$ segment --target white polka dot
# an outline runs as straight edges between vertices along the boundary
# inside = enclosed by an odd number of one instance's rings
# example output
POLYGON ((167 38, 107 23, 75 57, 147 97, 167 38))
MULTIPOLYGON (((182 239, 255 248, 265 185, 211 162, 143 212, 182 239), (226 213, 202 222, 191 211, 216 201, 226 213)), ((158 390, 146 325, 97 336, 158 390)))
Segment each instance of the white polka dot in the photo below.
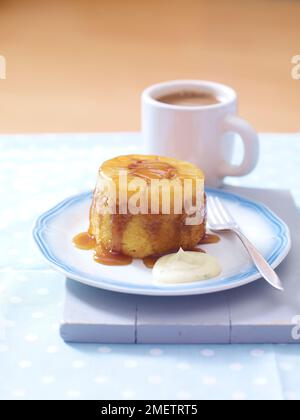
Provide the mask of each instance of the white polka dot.
POLYGON ((16 398, 23 398, 26 394, 26 393, 25 389, 19 388, 12 390, 12 396, 16 398))
POLYGON ((103 384, 107 382, 108 380, 108 378, 106 376, 100 375, 95 378, 95 382, 98 384, 103 384))
POLYGON ((45 314, 42 312, 33 312, 35 313, 31 313, 33 314, 31 315, 33 319, 40 319, 44 318, 45 314))
POLYGON ((124 399, 133 399, 135 395, 136 394, 134 390, 130 389, 126 389, 122 391, 121 394, 124 399))
POLYGON ((85 362, 81 360, 75 360, 74 362, 73 360, 72 367, 75 369, 79 369, 84 367, 85 366, 85 362))
POLYGON ((59 301, 57 304, 58 309, 59 308, 62 308, 63 306, 64 301, 63 303, 63 301, 59 301))
POLYGON ((19 304, 23 302, 23 299, 22 298, 17 296, 14 296, 10 298, 10 302, 13 304, 19 304))
POLYGON ((152 348, 150 351, 150 355, 155 356, 161 356, 163 354, 163 350, 159 348, 152 348))
POLYGON ((46 385, 53 383, 55 381, 55 377, 50 375, 48 376, 43 376, 42 379, 42 383, 46 385))
POLYGON ((29 334, 25 336, 25 341, 30 342, 32 343, 37 341, 38 340, 38 336, 34 334, 29 334))
POLYGON ((78 398, 80 396, 80 392, 79 390, 71 389, 67 391, 67 396, 70 398, 78 398))
POLYGON ((253 384, 257 386, 264 386, 268 383, 267 378, 263 377, 258 377, 253 380, 253 384))
POLYGON ((298 398, 296 392, 288 390, 288 391, 285 392, 285 398, 290 401, 298 400, 298 398))
POLYGON ((286 362, 281 362, 279 365, 280 369, 284 371, 291 371, 293 370, 293 366, 290 363, 286 362))
POLYGON ((138 366, 138 362, 137 361, 132 359, 127 359, 129 360, 125 360, 124 365, 125 368, 136 368, 138 366))
POLYGON ((205 385, 211 386, 216 384, 217 382, 216 378, 211 376, 207 376, 202 378, 202 383, 205 385))
POLYGON ((189 363, 185 362, 181 362, 177 364, 176 367, 181 370, 189 370, 191 367, 189 363))
POLYGON ((102 346, 98 348, 98 352, 103 353, 109 353, 111 352, 111 348, 110 347, 102 346))
POLYGON ((37 294, 41 296, 45 296, 49 295, 49 290, 46 288, 42 288, 37 290, 37 294))
POLYGON ((158 375, 152 375, 148 377, 148 382, 152 384, 159 385, 157 384, 161 384, 162 380, 162 378, 158 375))
POLYGON ((250 353, 252 357, 261 357, 265 354, 264 350, 260 349, 253 349, 250 353))
POLYGON ((247 398, 245 393, 241 391, 235 391, 232 396, 232 399, 235 400, 240 401, 238 400, 243 401, 247 399, 247 398))
POLYGON ((54 346, 51 346, 47 347, 46 352, 50 354, 54 354, 58 352, 58 347, 53 345, 54 346))
POLYGON ((23 360, 19 362, 19 367, 23 369, 26 369, 31 367, 32 366, 32 362, 28 360, 23 360))
POLYGON ((242 369, 243 371, 243 365, 239 363, 234 363, 230 365, 230 369, 233 371, 240 372, 242 369))
POLYGON ((0 344, 0 353, 4 353, 9 351, 9 347, 8 346, 4 344, 0 344))
POLYGON ((184 390, 181 390, 177 392, 177 398, 181 400, 189 400, 191 399, 191 395, 188 391, 184 390))
POLYGON ((201 355, 205 357, 211 357, 215 356, 215 351, 210 349, 205 349, 201 351, 201 355))

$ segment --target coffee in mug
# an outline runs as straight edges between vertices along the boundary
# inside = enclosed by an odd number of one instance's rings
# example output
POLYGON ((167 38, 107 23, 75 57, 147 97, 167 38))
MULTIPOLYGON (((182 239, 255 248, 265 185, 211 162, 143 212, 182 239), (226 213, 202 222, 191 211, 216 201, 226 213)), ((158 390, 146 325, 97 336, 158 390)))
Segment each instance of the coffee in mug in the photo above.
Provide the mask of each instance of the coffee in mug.
POLYGON ((216 96, 211 93, 202 91, 184 90, 168 94, 167 94, 157 98, 158 101, 167 104, 171 105, 188 106, 207 106, 216 104, 221 102, 221 98, 216 96))

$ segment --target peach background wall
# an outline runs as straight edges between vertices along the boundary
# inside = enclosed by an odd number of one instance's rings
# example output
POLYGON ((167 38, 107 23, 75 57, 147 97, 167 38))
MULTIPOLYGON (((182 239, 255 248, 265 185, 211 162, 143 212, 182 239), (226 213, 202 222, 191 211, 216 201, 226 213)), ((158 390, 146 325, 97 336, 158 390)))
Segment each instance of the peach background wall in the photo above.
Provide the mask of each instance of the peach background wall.
POLYGON ((7 79, 0 81, 0 132, 83 131, 139 130, 139 95, 142 89, 152 83, 169 79, 182 78, 210 79, 230 84, 237 89, 240 95, 240 113, 261 131, 300 131, 300 80, 293 80, 291 76, 291 57, 300 53, 300 0, 120 0, 0 0, 0 54, 6 56, 7 68, 7 79))

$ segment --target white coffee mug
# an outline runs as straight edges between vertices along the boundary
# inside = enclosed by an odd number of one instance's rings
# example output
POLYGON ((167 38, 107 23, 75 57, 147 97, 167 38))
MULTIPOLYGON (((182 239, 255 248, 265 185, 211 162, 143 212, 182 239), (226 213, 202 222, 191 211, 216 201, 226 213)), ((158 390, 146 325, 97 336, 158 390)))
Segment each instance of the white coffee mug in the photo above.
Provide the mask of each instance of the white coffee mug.
POLYGON ((231 88, 221 84, 207 81, 189 80, 178 80, 157 84, 147 88, 142 94, 142 131, 147 153, 177 158, 194 163, 204 171, 206 178, 206 184, 213 187, 219 187, 223 182, 224 176, 240 176, 245 175, 252 171, 258 162, 259 146, 258 137, 256 132, 249 123, 237 116, 237 93, 231 88), (157 100, 163 96, 184 91, 189 91, 213 94, 220 102, 210 105, 188 106, 168 104, 157 100), (234 165, 230 163, 233 155, 234 141, 234 133, 238 133, 243 141, 244 145, 244 155, 240 165, 234 165))

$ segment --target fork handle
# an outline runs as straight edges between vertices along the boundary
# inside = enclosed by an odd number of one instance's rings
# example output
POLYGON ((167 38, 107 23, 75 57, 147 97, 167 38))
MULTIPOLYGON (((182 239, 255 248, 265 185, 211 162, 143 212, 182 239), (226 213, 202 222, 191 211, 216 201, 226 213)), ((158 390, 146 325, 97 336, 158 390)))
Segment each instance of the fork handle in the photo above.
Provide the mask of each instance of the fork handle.
POLYGON ((264 279, 270 284, 277 289, 281 291, 285 291, 281 282, 281 281, 276 273, 257 249, 240 230, 234 228, 234 231, 237 235, 245 247, 248 253, 252 259, 255 265, 264 279))

